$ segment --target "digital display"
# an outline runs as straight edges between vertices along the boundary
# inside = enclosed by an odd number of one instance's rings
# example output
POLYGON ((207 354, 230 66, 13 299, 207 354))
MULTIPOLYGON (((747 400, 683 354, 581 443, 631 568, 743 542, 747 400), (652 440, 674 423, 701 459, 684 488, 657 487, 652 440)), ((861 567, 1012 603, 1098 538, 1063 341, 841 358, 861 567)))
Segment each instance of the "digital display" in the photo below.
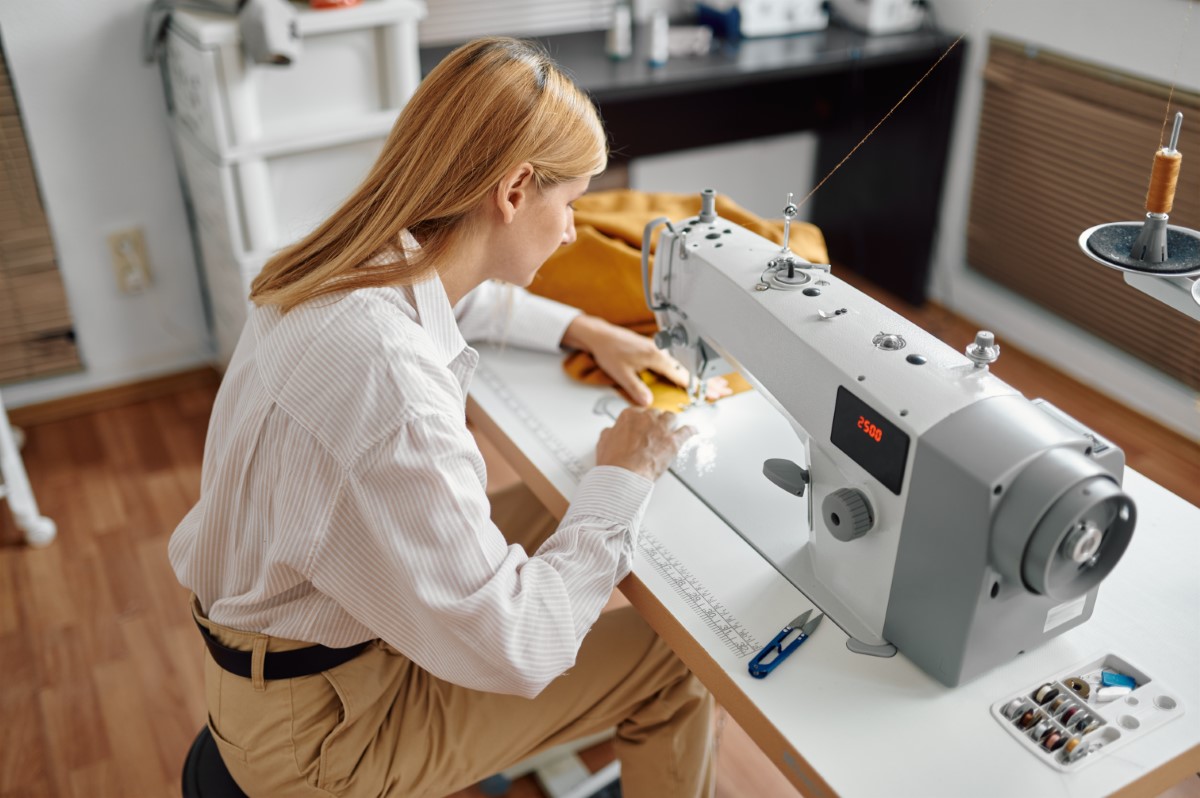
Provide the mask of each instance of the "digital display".
POLYGON ((831 441, 892 492, 899 496, 905 473, 909 436, 890 421, 844 387, 838 386, 831 436, 831 441))

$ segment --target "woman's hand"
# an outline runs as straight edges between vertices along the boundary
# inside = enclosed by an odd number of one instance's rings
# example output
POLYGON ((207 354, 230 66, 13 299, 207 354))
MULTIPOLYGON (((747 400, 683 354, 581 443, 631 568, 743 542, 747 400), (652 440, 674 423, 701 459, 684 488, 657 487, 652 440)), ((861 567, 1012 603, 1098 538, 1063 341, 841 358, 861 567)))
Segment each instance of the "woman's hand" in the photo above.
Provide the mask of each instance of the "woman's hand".
MULTIPOLYGON (((571 322, 562 338, 563 345, 591 353, 598 366, 640 406, 649 406, 654 396, 639 375, 640 370, 649 369, 681 387, 687 388, 689 375, 686 369, 665 351, 657 348, 651 339, 593 316, 580 315, 571 322)), ((708 398, 713 399, 730 393, 723 379, 710 380, 708 398)))
POLYGON ((696 433, 695 428, 688 426, 674 427, 675 415, 666 411, 630 407, 622 411, 613 427, 602 430, 596 448, 596 465, 611 465, 621 467, 654 481, 665 472, 683 444, 696 433))

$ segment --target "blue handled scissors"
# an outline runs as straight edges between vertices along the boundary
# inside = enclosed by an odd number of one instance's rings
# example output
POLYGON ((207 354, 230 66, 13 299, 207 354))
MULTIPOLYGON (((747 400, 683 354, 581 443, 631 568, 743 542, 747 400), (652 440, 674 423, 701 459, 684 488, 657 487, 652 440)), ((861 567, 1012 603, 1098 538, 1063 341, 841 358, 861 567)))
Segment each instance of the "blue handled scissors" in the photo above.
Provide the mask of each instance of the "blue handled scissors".
POLYGON ((825 616, 821 614, 809 621, 813 610, 809 609, 793 620, 778 633, 749 663, 749 673, 756 678, 765 678, 781 662, 810 637, 825 616), (799 634, 785 644, 784 641, 795 631, 799 634))

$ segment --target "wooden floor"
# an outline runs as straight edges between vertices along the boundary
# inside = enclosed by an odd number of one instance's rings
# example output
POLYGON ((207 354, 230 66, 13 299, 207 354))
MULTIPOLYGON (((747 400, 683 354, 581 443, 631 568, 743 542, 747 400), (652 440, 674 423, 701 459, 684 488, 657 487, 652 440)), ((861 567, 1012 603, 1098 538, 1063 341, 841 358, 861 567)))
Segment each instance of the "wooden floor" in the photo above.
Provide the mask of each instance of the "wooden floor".
MULTIPOLYGON (((200 641, 186 611, 184 590, 177 585, 166 558, 167 537, 197 497, 203 441, 216 381, 158 398, 28 427, 24 457, 42 510, 58 522, 60 538, 44 551, 25 548, 6 511, 0 512, 0 796, 178 796, 181 762, 204 718, 200 641)), ((1200 448, 1069 379, 1009 346, 994 371, 1030 396, 1043 396, 1125 447, 1131 465, 1195 504, 1200 502, 1200 448)), ((718 794, 724 798, 795 795, 794 791, 730 719, 721 738, 718 794)), ((970 340, 976 327, 933 306, 903 311, 959 349, 970 340)), ((1171 791, 1172 796, 1200 796, 1200 780, 1193 778, 1171 791)), ((510 793, 517 798, 535 798, 541 793, 526 779, 510 793)), ((612 755, 603 745, 588 754, 594 767, 612 755)), ((482 794, 470 789, 457 798, 482 794)))

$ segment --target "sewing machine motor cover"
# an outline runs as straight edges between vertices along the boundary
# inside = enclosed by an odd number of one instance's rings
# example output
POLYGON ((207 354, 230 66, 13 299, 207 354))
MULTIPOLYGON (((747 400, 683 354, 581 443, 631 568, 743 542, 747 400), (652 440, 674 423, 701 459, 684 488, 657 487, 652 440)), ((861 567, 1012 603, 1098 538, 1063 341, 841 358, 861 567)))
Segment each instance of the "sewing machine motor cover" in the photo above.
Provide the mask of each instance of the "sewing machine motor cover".
POLYGON ((1119 487, 1125 456, 1115 445, 1065 426, 1062 411, 1012 395, 981 400, 946 418, 917 440, 883 636, 929 673, 951 687, 969 680, 1090 619, 1100 582, 1115 566, 1130 541, 1135 519, 1133 504, 1119 487), (1095 548, 1077 548, 1088 530, 1107 530, 1091 542, 1095 548), (985 444, 981 445, 980 430, 991 430, 985 444))

